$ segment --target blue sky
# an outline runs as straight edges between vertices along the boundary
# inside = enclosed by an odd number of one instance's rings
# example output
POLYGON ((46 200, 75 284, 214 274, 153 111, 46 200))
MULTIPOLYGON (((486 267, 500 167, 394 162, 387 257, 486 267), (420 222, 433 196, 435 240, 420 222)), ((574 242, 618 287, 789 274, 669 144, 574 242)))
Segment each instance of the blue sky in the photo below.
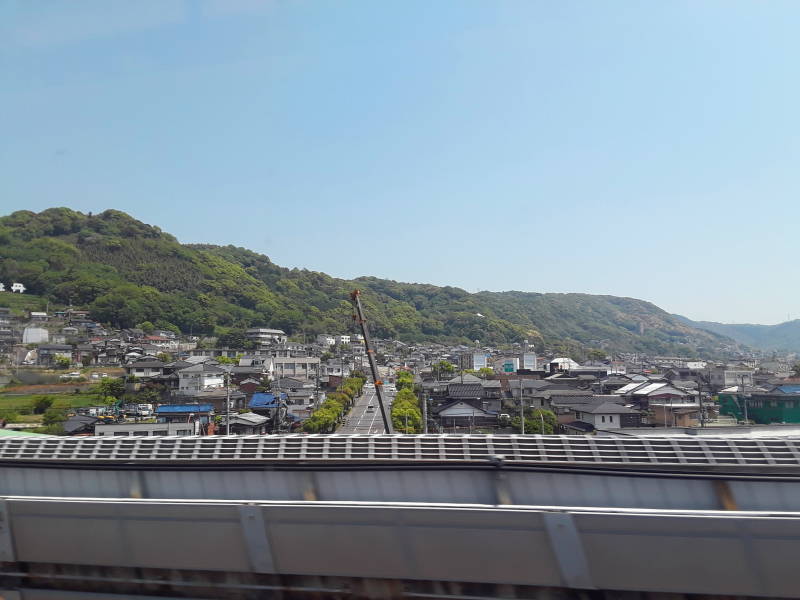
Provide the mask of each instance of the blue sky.
POLYGON ((798 72, 800 2, 718 1, 436 1, 86 0, 80 1, 7 0, 0 4, 0 213, 65 205, 81 211, 124 210, 189 242, 230 243, 263 252, 280 265, 303 267, 343 277, 367 275, 477 289, 599 293, 638 297, 698 320, 773 323, 800 316, 796 270, 799 242, 800 86, 798 72))

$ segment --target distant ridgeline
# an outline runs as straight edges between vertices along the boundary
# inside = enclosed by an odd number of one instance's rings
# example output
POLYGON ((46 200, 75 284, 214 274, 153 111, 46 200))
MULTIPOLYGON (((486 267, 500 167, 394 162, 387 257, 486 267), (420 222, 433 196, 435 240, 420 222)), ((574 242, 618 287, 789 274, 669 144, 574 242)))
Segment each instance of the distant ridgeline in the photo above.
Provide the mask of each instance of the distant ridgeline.
POLYGON ((39 213, 19 211, 0 219, 0 281, 23 282, 30 292, 58 305, 88 306, 94 319, 119 327, 132 327, 148 320, 158 328, 210 334, 264 324, 295 334, 348 331, 352 325, 349 293, 356 287, 363 290, 362 300, 375 336, 405 340, 498 344, 528 340, 533 344, 567 352, 577 348, 600 347, 615 351, 642 351, 659 354, 708 355, 735 343, 726 337, 688 325, 650 303, 628 298, 574 294, 547 294, 512 292, 471 294, 459 288, 403 283, 366 276, 352 281, 333 278, 323 273, 279 267, 263 255, 234 246, 182 245, 174 237, 114 209, 93 215, 56 207, 39 213))

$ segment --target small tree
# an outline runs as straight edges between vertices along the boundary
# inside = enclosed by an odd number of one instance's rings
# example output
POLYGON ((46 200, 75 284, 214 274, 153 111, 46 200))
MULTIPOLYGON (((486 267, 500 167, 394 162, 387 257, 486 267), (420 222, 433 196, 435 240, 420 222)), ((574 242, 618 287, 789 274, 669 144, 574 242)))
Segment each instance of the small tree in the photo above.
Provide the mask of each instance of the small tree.
POLYGON ((98 384, 97 391, 103 398, 112 397, 118 401, 125 393, 125 382, 120 378, 109 378, 103 380, 98 384))
POLYGON ((85 367, 86 368, 90 366, 93 359, 91 355, 83 355, 81 358, 81 362, 84 368, 85 367))
POLYGON ((413 381, 414 379, 412 373, 405 371, 398 371, 396 375, 395 382, 395 386, 398 391, 404 389, 413 389, 413 381))
MULTIPOLYGON (((556 415, 552 411, 539 409, 527 409, 525 413, 525 433, 536 434, 554 434, 557 423, 556 415), (544 430, 541 428, 544 423, 544 430)), ((520 419, 517 415, 511 419, 511 424, 514 429, 521 432, 520 419)))
POLYGON ((451 375, 455 372, 456 366, 448 361, 442 360, 432 365, 434 372, 436 372, 439 377, 451 375))
POLYGON ((54 401, 53 397, 47 396, 36 396, 33 401, 33 414, 42 414, 49 409, 52 405, 54 401))
POLYGON ((64 356, 58 355, 55 359, 54 363, 56 367, 62 369, 66 369, 70 367, 72 363, 70 358, 64 356))
POLYGON ((63 421, 55 423, 36 428, 32 431, 35 433, 38 433, 50 435, 64 435, 65 433, 63 426, 63 421))
POLYGON ((587 353, 587 357, 591 360, 603 360, 607 358, 607 354, 604 350, 598 349, 590 349, 587 353))
POLYGON ((43 416, 43 425, 52 425, 57 423, 61 423, 66 420, 66 415, 64 409, 58 409, 50 408, 46 410, 43 416))

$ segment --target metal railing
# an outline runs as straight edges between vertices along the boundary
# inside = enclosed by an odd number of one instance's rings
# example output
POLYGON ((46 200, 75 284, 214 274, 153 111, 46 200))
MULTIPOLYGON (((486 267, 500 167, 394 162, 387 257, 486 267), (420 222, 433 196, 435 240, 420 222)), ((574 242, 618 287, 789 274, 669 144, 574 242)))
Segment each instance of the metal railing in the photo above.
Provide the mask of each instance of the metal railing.
POLYGON ((445 463, 501 461, 507 464, 564 464, 584 466, 616 465, 627 466, 741 466, 790 469, 800 468, 800 439, 780 438, 739 439, 704 437, 695 439, 647 437, 639 438, 595 438, 580 436, 454 435, 312 435, 288 434, 271 436, 103 437, 47 438, 12 437, 0 439, 0 461, 182 461, 254 461, 283 463, 326 461, 362 461, 376 463, 422 462, 429 463, 445 463))

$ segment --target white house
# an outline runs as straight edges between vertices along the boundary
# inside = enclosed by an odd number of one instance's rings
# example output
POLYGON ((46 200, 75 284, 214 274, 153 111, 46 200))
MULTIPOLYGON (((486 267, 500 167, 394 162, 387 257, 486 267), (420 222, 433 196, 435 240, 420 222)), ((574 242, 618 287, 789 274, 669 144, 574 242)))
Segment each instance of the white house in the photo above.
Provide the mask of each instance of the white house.
POLYGON ((330 360, 320 365, 320 376, 339 376, 346 377, 350 375, 350 365, 346 362, 339 360, 330 360))
POLYGON ((710 382, 712 386, 719 388, 725 388, 737 385, 754 385, 754 373, 753 369, 734 368, 718 366, 710 370, 710 382))
POLYGON ((567 357, 558 357, 560 358, 555 358, 548 363, 549 371, 550 373, 561 372, 567 372, 580 366, 577 362, 567 357))
POLYGON ((164 363, 159 360, 146 357, 136 361, 125 366, 126 374, 129 376, 134 376, 138 378, 149 378, 162 375, 164 371, 164 363))
POLYGON ((195 394, 206 390, 224 387, 225 381, 225 371, 217 365, 206 363, 200 363, 177 371, 179 382, 178 387, 179 393, 186 394, 195 394))
POLYGON ((622 427, 622 415, 636 414, 639 412, 622 405, 611 402, 604 402, 598 405, 576 406, 574 410, 577 420, 593 425, 595 429, 616 429, 622 427))
POLYGON ((281 343, 286 342, 288 338, 286 333, 282 330, 266 328, 250 328, 245 331, 245 336, 249 339, 259 344, 270 344, 274 342, 281 343))
POLYGON ((351 342, 351 336, 349 335, 339 335, 335 336, 335 343, 339 345, 350 344, 351 342))
POLYGON ((305 379, 309 379, 314 376, 319 368, 320 360, 318 357, 272 357, 270 366, 268 372, 271 377, 275 378, 280 377, 297 377, 305 379))

